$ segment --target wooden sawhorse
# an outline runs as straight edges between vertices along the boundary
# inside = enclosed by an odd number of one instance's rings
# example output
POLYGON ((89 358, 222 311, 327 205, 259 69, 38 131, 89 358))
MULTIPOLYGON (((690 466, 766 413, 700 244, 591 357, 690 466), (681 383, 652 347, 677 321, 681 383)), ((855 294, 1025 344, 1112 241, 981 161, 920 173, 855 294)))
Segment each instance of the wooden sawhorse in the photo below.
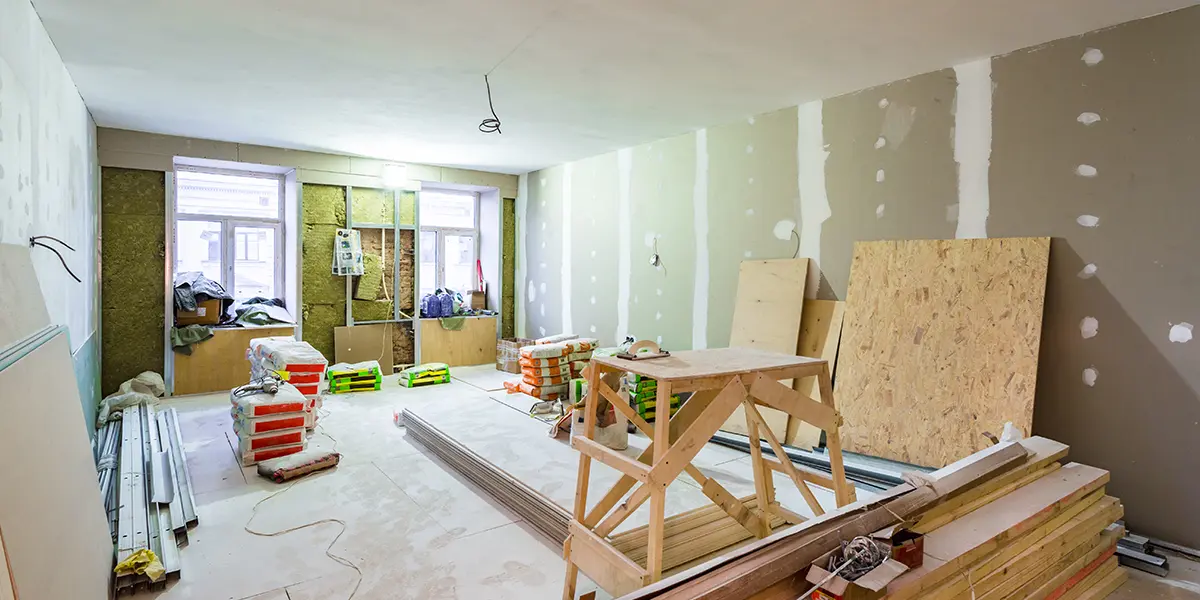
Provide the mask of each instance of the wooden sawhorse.
POLYGON ((668 357, 636 361, 611 357, 593 357, 585 374, 589 386, 585 402, 584 433, 572 438, 572 444, 580 453, 574 511, 564 549, 567 565, 563 599, 574 600, 577 576, 580 569, 610 594, 619 596, 659 580, 664 571, 750 537, 765 538, 779 521, 796 524, 806 519, 776 503, 772 470, 786 474, 796 486, 815 515, 825 513, 807 484, 811 483, 833 490, 839 508, 855 500, 854 488, 845 480, 839 434, 841 419, 835 407, 827 361, 745 348, 681 351, 668 357), (690 463, 738 406, 745 406, 756 495, 739 499, 690 463), (788 460, 763 457, 759 440, 764 436, 777 457, 786 457, 782 447, 757 410, 758 405, 774 408, 825 430, 832 476, 800 469, 788 460), (688 524, 711 523, 711 518, 698 516, 701 511, 713 512, 712 507, 665 518, 667 486, 682 473, 688 473, 717 508, 742 527, 736 539, 688 534, 688 524), (636 460, 594 441, 598 405, 601 395, 652 440, 636 460), (664 408, 652 426, 639 416, 604 379, 614 380, 628 372, 657 380, 656 406, 669 407, 673 393, 694 392, 672 418, 664 408), (645 501, 650 500, 650 522, 644 532, 633 533, 633 539, 645 539, 644 563, 617 548, 608 536, 645 501), (586 510, 592 459, 623 472, 623 476, 590 511, 586 510), (821 399, 815 400, 779 382, 817 376, 821 399), (664 551, 673 536, 686 539, 689 548, 664 561, 664 551), (706 537, 725 542, 716 547, 699 547, 706 537))

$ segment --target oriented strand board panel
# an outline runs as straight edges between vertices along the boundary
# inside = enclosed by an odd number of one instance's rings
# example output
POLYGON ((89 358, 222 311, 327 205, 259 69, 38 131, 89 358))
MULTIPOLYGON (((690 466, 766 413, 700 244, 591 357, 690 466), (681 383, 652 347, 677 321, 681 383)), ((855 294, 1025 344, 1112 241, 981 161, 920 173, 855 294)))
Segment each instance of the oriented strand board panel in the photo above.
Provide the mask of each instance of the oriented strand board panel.
MULTIPOLYGON (((825 359, 828 363, 831 374, 835 369, 836 360, 845 312, 845 303, 840 301, 805 299, 802 313, 798 354, 805 357, 825 359)), ((786 444, 802 448, 811 448, 819 445, 822 431, 818 428, 801 420, 789 417, 787 431, 786 444)), ((807 377, 795 381, 794 389, 816 400, 820 399, 817 377, 807 377)))
POLYGON ((991 239, 860 242, 855 244, 835 394, 844 422, 841 439, 846 450, 938 468, 990 445, 983 432, 998 434, 1009 420, 1027 435, 1031 432, 1050 238, 1006 238, 991 239))
POLYGON ((420 360, 424 363, 437 362, 446 363, 452 367, 488 364, 494 364, 496 356, 497 332, 497 318, 493 316, 482 316, 478 317, 464 317, 465 321, 461 330, 446 330, 438 319, 421 319, 420 360))
POLYGON ((106 600, 109 595, 113 550, 75 379, 71 376, 72 362, 66 334, 58 334, 0 373, 0 415, 0 452, 9 459, 0 462, 0 480, 5 491, 0 506, 0 523, 3 527, 3 543, 20 599, 106 600))
MULTIPOLYGON (((797 354, 809 258, 745 261, 741 262, 729 346, 759 349, 792 355, 797 354)), ((781 439, 786 436, 788 416, 783 412, 764 407, 759 410, 774 435, 781 439)), ((744 409, 740 405, 720 429, 741 434, 747 433, 744 409)))
POLYGON ((192 346, 192 355, 174 353, 174 395, 183 395, 226 391, 250 382, 250 363, 246 356, 250 340, 262 337, 292 336, 296 330, 292 325, 236 328, 213 328, 213 337, 192 346))

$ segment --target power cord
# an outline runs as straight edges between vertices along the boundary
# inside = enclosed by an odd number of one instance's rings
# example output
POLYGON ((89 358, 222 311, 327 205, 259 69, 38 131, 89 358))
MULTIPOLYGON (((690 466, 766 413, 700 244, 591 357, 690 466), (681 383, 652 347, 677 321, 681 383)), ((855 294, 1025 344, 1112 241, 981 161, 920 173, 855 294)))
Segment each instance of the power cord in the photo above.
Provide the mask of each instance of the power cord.
POLYGON ((502 134, 501 127, 501 123, 495 111, 493 104, 490 88, 490 83, 488 78, 488 74, 484 74, 485 84, 487 91, 488 103, 492 118, 483 120, 479 126, 479 130, 483 133, 487 134, 494 133, 498 133, 502 134))
POLYGON ((61 240, 52 236, 44 235, 40 236, 33 236, 29 238, 29 243, 31 248, 38 246, 48 249, 58 257, 64 268, 71 277, 79 283, 83 281, 77 276, 76 276, 67 264, 62 254, 56 249, 37 240, 46 239, 51 240, 60 244, 68 250, 74 252, 75 249, 61 240))

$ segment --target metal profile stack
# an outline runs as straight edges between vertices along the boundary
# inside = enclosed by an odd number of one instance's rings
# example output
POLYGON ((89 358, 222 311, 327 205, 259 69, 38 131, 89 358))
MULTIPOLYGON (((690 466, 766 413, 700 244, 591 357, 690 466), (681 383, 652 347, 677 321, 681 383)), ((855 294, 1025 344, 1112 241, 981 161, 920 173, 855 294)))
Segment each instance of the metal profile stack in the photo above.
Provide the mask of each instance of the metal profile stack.
POLYGON ((145 574, 123 574, 116 577, 114 586, 117 594, 145 588, 160 588, 181 574, 180 545, 186 542, 187 528, 198 523, 189 472, 182 448, 182 441, 175 409, 158 410, 153 406, 139 405, 123 409, 120 420, 111 421, 100 431, 98 444, 100 461, 117 453, 118 476, 107 475, 106 462, 100 462, 100 482, 102 489, 114 536, 117 564, 121 563, 137 552, 148 549, 157 557, 166 571, 165 576, 155 583, 145 574), (120 438, 119 454, 114 440, 120 438))

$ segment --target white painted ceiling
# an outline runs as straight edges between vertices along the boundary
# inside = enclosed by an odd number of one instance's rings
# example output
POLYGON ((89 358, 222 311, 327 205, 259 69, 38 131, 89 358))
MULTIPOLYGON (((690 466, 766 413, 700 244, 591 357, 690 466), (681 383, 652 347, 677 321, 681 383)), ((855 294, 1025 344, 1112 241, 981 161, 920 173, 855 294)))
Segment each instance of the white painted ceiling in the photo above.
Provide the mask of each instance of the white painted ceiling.
POLYGON ((230 141, 519 173, 882 83, 1194 4, 1190 0, 163 0, 33 0, 98 125, 230 141), (482 75, 500 63, 491 76, 495 107, 503 123, 503 134, 484 135, 476 128, 488 112, 482 75))

